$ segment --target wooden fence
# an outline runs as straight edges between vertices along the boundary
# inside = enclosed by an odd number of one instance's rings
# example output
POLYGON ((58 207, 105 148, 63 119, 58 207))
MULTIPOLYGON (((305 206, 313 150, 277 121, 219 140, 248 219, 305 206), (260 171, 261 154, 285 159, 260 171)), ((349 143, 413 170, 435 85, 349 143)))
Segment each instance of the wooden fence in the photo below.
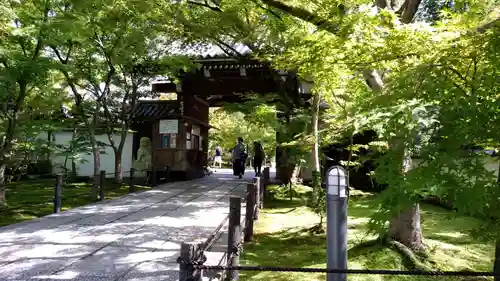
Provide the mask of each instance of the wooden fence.
MULTIPOLYGON (((195 264, 203 264, 206 260, 204 253, 214 245, 221 236, 224 224, 228 221, 228 241, 227 250, 224 256, 228 266, 238 266, 240 254, 243 250, 244 243, 252 241, 254 233, 254 221, 259 218, 260 210, 264 207, 264 203, 266 194, 266 188, 270 181, 270 171, 268 166, 263 171, 263 176, 254 178, 252 183, 248 183, 244 198, 236 196, 230 196, 229 214, 209 237, 204 242, 195 242, 185 241, 181 243, 180 255, 178 261, 180 265, 179 278, 180 281, 192 280, 193 281, 201 281, 203 274, 202 270, 196 269, 191 265, 195 264), (241 211, 243 203, 246 203, 244 223, 241 222, 241 211)), ((238 280, 238 271, 232 270, 233 271, 222 272, 221 280, 231 281, 232 280, 238 280)))

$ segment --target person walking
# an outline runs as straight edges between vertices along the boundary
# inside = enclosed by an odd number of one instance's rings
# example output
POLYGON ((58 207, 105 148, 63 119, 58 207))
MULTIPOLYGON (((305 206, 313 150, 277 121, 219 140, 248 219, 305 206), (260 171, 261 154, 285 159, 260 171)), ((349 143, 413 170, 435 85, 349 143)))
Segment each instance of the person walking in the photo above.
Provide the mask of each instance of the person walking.
POLYGON ((222 168, 222 151, 221 147, 217 144, 215 148, 215 152, 214 161, 213 166, 214 164, 214 171, 216 169, 217 165, 218 165, 221 170, 222 168))
POLYGON ((261 174, 261 172, 262 164, 265 158, 265 154, 261 143, 257 141, 256 140, 253 144, 254 146, 254 150, 253 165, 255 173, 255 176, 260 176, 261 174))
POLYGON ((244 174, 245 170, 245 163, 247 159, 248 156, 245 145, 243 142, 243 138, 238 136, 237 143, 235 146, 232 151, 233 169, 233 173, 236 177, 237 175, 240 180, 244 174))

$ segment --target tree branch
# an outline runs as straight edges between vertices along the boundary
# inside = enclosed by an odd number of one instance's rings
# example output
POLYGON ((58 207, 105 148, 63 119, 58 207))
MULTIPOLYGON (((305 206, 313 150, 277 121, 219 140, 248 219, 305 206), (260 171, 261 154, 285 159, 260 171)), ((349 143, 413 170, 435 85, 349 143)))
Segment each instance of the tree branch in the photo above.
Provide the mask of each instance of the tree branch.
POLYGON ((25 57, 26 56, 27 56, 26 48, 22 37, 18 37, 20 38, 18 40, 22 51, 25 57))
POLYGON ((401 14, 401 22, 406 23, 411 23, 413 20, 416 13, 421 2, 421 0, 407 0, 403 3, 404 8, 401 14))
MULTIPOLYGON (((58 49, 53 45, 51 45, 50 48, 52 49, 59 60, 63 65, 66 65, 67 61, 64 60, 61 55, 58 49)), ((69 53, 68 56, 69 58, 69 53)))
POLYGON ((473 31, 471 32, 483 33, 490 29, 500 26, 500 18, 497 18, 489 22, 478 27, 473 31))
MULTIPOLYGON (((446 65, 434 64, 429 66, 443 67, 445 70, 449 70, 450 71, 462 81, 465 86, 467 86, 468 82, 466 78, 458 71, 452 67, 446 65)), ((467 90, 452 79, 450 79, 452 84, 459 90, 462 92, 462 93, 467 94, 467 90)))
MULTIPOLYGON (((36 59, 39 55, 40 52, 42 48, 43 43, 43 39, 42 37, 45 27, 43 24, 40 28, 39 33, 37 40, 37 43, 35 49, 33 53, 32 60, 36 59)), ((48 5, 49 1, 47 0, 45 2, 45 4, 44 13, 42 23, 44 24, 46 23, 48 18, 48 14, 50 10, 48 5)))
POLYGON ((214 6, 209 5, 207 2, 203 3, 198 2, 194 1, 187 1, 188 4, 190 4, 205 7, 213 11, 219 12, 223 12, 223 10, 221 8, 214 6))
POLYGON ((230 54, 223 49, 225 48, 221 48, 223 51, 230 55, 232 55, 237 54, 235 55, 242 57, 240 56, 244 56, 234 48, 228 44, 224 42, 220 39, 215 39, 217 45, 221 45, 230 50, 235 54, 230 54))
POLYGON ((376 0, 376 6, 382 9, 384 9, 388 7, 387 0, 376 0))
MULTIPOLYGON (((116 71, 110 55, 105 49, 104 45, 102 41, 98 35, 97 32, 94 32, 95 37, 97 42, 103 53, 106 59, 107 64, 109 68, 105 82, 105 87, 103 93, 104 94, 109 94, 110 90, 110 86, 112 78, 116 71)), ((111 53, 118 43, 119 39, 117 39, 115 43, 113 45, 110 51, 111 53)))
POLYGON ((68 61, 72 50, 73 45, 72 41, 69 41, 68 51, 66 55, 66 57, 64 61, 65 65, 68 61))
POLYGON ((456 75, 459 79, 460 78, 467 86, 468 82, 467 78, 462 75, 459 71, 454 68, 450 66, 446 66, 446 68, 456 75))
POLYGON ((295 17, 301 19, 329 32, 337 35, 340 29, 339 24, 329 21, 305 9, 297 7, 293 7, 285 4, 277 0, 261 0, 264 4, 282 11, 295 17))
MULTIPOLYGON (((118 68, 119 68, 123 77, 123 83, 125 87, 126 91, 126 93, 128 93, 130 88, 129 87, 127 79, 127 73, 124 68, 121 64, 118 64, 118 68)), ((127 94, 124 95, 124 101, 127 97, 128 98, 127 94)))
POLYGON ((473 107, 477 107, 477 103, 476 86, 476 82, 478 66, 478 61, 476 57, 473 58, 473 62, 474 68, 473 66, 473 71, 471 79, 470 88, 471 86, 471 94, 475 100, 474 104, 473 102, 473 107))
POLYGON ((281 21, 283 21, 282 17, 277 13, 270 9, 268 9, 259 3, 258 0, 252 0, 252 2, 253 2, 260 8, 267 12, 268 12, 274 16, 281 21))

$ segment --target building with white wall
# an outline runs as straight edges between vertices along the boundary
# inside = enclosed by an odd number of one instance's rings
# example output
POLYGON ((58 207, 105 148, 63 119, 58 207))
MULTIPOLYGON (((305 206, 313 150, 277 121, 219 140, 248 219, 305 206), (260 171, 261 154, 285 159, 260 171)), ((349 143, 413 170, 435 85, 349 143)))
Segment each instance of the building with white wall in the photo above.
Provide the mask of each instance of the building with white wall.
MULTIPOLYGON (((102 134, 100 135, 96 135, 96 141, 107 144, 108 145, 101 149, 102 153, 100 157, 101 170, 105 170, 108 175, 106 176, 112 179, 114 170, 115 160, 114 152, 111 146, 107 134, 102 134)), ((121 164, 124 176, 128 176, 128 172, 133 166, 133 132, 128 132, 122 153, 121 164)), ((83 161, 77 161, 76 168, 78 176, 93 176, 94 159, 92 154, 81 153, 78 158, 85 160, 83 161)), ((72 131, 68 130, 61 131, 52 133, 52 141, 57 145, 68 145, 72 139, 72 131)), ((63 170, 65 160, 65 156, 58 156, 56 152, 51 158, 54 173, 61 173, 63 170)), ((119 134, 115 134, 113 137, 116 143, 120 142, 121 138, 119 134)), ((66 167, 70 172, 72 168, 71 161, 67 161, 66 167)), ((47 139, 47 134, 43 134, 40 138, 47 139)))

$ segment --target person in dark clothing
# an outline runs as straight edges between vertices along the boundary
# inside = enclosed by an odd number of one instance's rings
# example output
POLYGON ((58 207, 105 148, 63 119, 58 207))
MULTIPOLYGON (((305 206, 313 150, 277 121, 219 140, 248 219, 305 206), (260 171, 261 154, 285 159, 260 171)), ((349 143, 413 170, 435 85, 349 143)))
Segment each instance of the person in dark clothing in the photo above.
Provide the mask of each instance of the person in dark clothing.
POLYGON ((233 149, 232 151, 233 167, 233 174, 239 178, 240 180, 244 174, 245 168, 245 163, 247 159, 248 155, 246 151, 246 148, 242 137, 238 137, 238 141, 236 145, 233 149))
POLYGON ((253 165, 256 177, 261 175, 261 170, 263 161, 265 157, 265 154, 263 150, 262 144, 259 142, 255 141, 253 144, 254 146, 254 150, 253 165))

